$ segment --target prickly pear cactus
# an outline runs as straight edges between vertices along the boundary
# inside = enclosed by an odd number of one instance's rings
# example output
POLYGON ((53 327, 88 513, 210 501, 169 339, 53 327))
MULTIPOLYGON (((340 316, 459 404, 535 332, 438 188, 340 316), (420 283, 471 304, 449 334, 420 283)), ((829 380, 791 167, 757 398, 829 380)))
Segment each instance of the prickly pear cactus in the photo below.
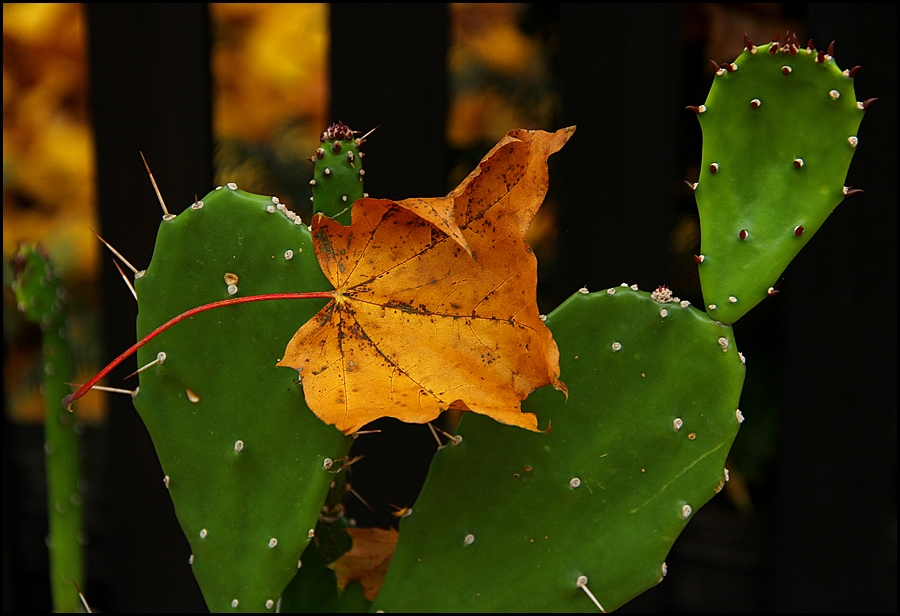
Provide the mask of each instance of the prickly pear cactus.
POLYGON ((777 42, 755 47, 747 38, 745 51, 732 63, 720 66, 705 104, 692 108, 697 114, 704 134, 701 171, 695 192, 700 214, 702 245, 697 260, 706 307, 712 319, 731 324, 769 295, 789 262, 812 237, 835 207, 848 195, 856 191, 843 185, 858 141, 857 131, 869 102, 857 102, 852 70, 840 71, 830 52, 799 48, 795 36, 781 45, 777 42))
POLYGON ((569 391, 569 397, 545 387, 523 402, 523 409, 534 413, 551 428, 543 434, 513 429, 481 416, 466 414, 456 431, 463 441, 438 452, 412 514, 401 522, 399 542, 388 574, 374 608, 392 611, 589 611, 597 609, 587 591, 609 612, 661 581, 666 572, 665 558, 673 543, 695 511, 720 490, 727 478, 724 461, 743 417, 737 407, 745 370, 729 327, 716 322, 662 288, 651 294, 625 286, 591 294, 575 293, 545 320, 559 346, 561 370, 569 391))
MULTIPOLYGON (((296 573, 301 554, 313 535, 319 513, 334 475, 329 472, 333 461, 345 456, 352 440, 319 421, 306 405, 294 371, 275 367, 292 333, 324 305, 324 300, 264 302, 231 306, 195 316, 159 336, 139 350, 140 387, 133 401, 152 437, 179 520, 191 546, 193 571, 211 611, 272 611, 282 591, 296 573)), ((221 299, 266 293, 331 289, 318 266, 307 227, 277 199, 247 193, 230 184, 215 190, 177 216, 162 221, 150 267, 134 281, 140 309, 137 324, 139 338, 186 309, 221 299)))
POLYGON ((60 406, 60 397, 70 393, 69 385, 74 371, 68 337, 66 293, 53 271, 48 256, 38 247, 23 244, 15 256, 12 286, 20 310, 29 321, 40 325, 42 333, 44 379, 42 388, 45 402, 45 456, 48 496, 50 575, 51 589, 54 612, 79 612, 81 604, 73 582, 84 588, 83 551, 78 539, 82 534, 83 513, 81 492, 78 487, 79 469, 79 448, 74 415, 60 406))
POLYGON ((355 132, 341 122, 337 122, 324 131, 320 137, 321 145, 310 159, 314 166, 314 178, 311 182, 313 189, 313 213, 321 213, 335 219, 345 225, 349 225, 351 221, 350 208, 355 201, 364 196, 363 187, 364 171, 362 165, 363 154, 359 149, 366 137, 354 138, 355 132))

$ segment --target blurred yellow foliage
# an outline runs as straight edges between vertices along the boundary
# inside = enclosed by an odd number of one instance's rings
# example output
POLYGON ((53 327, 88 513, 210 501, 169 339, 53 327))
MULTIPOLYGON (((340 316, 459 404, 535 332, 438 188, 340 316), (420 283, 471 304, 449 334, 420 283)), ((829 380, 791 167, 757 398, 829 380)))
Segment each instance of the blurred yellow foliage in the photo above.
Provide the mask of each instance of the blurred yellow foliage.
POLYGON ((94 279, 99 251, 87 228, 97 226, 94 204, 94 160, 92 135, 88 120, 86 97, 85 22, 81 4, 3 4, 3 253, 8 258, 22 241, 41 242, 52 254, 59 274, 65 281, 94 279))
MULTIPOLYGON (((96 335, 83 308, 92 302, 94 286, 85 283, 97 279, 99 248, 89 229, 98 227, 95 205, 94 145, 87 104, 86 23, 82 4, 3 4, 3 259, 10 259, 22 242, 40 243, 48 250, 56 272, 71 291, 82 312, 72 316, 70 335, 74 347, 79 347, 81 357, 92 354, 89 348, 96 348, 96 335)), ((40 345, 26 333, 23 322, 11 317, 9 333, 16 344, 11 345, 4 364, 4 390, 8 399, 7 416, 17 422, 42 422, 45 407, 39 389, 42 365, 40 345)), ((105 413, 106 395, 93 395, 78 414, 81 421, 98 421, 105 413)), ((94 371, 93 366, 80 366, 77 380, 94 371)))
POLYGON ((328 4, 227 4, 213 3, 210 8, 214 31, 214 45, 212 59, 214 86, 214 131, 217 138, 232 137, 248 141, 265 141, 288 118, 305 117, 311 119, 319 132, 325 129, 327 96, 328 4))
POLYGON ((551 125, 558 102, 550 77, 544 50, 539 40, 523 31, 519 22, 528 5, 520 3, 507 4, 489 3, 478 4, 452 3, 451 8, 451 45, 448 51, 448 66, 452 87, 447 129, 447 139, 451 147, 469 148, 481 143, 488 144, 496 142, 509 130, 516 127, 554 129, 551 125))

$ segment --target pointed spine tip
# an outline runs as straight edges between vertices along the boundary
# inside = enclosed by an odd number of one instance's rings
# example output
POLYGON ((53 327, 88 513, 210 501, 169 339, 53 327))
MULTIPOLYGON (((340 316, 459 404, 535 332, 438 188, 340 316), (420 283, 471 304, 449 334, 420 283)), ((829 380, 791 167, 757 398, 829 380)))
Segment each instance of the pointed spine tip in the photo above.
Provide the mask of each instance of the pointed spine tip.
POLYGON ((834 47, 835 41, 832 41, 829 45, 827 51, 827 55, 831 56, 832 58, 834 55, 834 47))
POLYGON ((876 98, 870 98, 863 102, 862 101, 862 106, 863 110, 867 110, 874 102, 878 100, 877 96, 876 98))
POLYGON ((685 107, 685 108, 690 110, 699 115, 699 114, 703 113, 707 110, 706 109, 705 105, 693 106, 695 105, 690 105, 685 107))
POLYGON ((825 52, 821 50, 820 50, 815 61, 817 63, 824 63, 825 59, 825 52))
POLYGON ((697 187, 698 183, 691 182, 688 180, 683 180, 686 185, 693 191, 695 191, 697 187))
POLYGON ((848 70, 848 77, 852 79, 855 78, 855 75, 857 71, 862 67, 858 65, 848 70))
POLYGON ((864 191, 863 189, 844 186, 842 191, 845 196, 851 196, 859 193, 863 193, 864 191))

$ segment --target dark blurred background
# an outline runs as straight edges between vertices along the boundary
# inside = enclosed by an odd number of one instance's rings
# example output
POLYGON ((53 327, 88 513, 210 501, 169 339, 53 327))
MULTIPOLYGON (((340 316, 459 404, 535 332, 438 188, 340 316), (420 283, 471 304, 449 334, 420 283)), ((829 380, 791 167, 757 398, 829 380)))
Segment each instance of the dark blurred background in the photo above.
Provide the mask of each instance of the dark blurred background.
MULTIPOLYGON (((847 184, 866 190, 844 203, 784 274, 780 295, 761 304, 733 326, 748 369, 740 408, 746 417, 729 460, 732 482, 693 519, 671 551, 666 581, 624 607, 622 611, 896 611, 897 532, 896 479, 896 6, 887 4, 705 4, 615 5, 529 3, 474 5, 26 5, 4 4, 4 258, 23 240, 41 240, 49 247, 73 296, 74 349, 83 379, 133 343, 136 306, 107 255, 100 255, 87 227, 96 228, 140 269, 150 262, 160 212, 137 152, 145 154, 171 210, 178 212, 216 185, 231 181, 252 192, 275 195, 307 217, 311 167, 306 161, 327 122, 341 120, 359 131, 379 127, 366 144, 367 192, 392 199, 446 194, 511 127, 554 129, 576 123, 579 131, 551 161, 551 193, 529 233, 540 263, 539 305, 546 313, 582 285, 594 291, 626 281, 650 290, 663 282, 694 303, 702 301, 693 255, 699 251, 699 225, 694 197, 681 180, 697 180, 701 143, 699 124, 685 106, 703 102, 714 74, 707 60, 730 61, 742 51, 744 32, 761 44, 790 29, 824 49, 832 39, 840 68, 862 65, 856 79, 857 99, 880 98, 866 115, 847 184)), ((190 549, 175 519, 151 442, 128 397, 98 396, 82 405, 89 602, 100 611, 203 611, 205 607, 187 562, 190 549)), ((4 294, 4 611, 49 611, 39 363, 39 335, 19 320, 8 292, 4 294)), ((348 511, 361 527, 397 525, 390 504, 412 506, 436 445, 426 428, 381 419, 382 433, 358 439, 351 481, 374 509, 348 501, 348 511)), ((111 384, 135 369, 133 360, 112 373, 111 384)))

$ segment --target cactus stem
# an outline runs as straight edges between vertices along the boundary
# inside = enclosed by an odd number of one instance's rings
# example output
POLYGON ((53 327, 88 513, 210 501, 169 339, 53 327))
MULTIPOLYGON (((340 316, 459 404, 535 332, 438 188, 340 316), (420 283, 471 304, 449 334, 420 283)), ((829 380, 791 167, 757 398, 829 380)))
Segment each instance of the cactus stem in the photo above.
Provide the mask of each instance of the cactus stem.
POLYGON ((119 272, 123 280, 128 287, 135 300, 138 300, 136 292, 133 286, 124 273, 122 269, 119 265, 117 261, 113 260, 114 264, 119 272))
POLYGON ((163 220, 168 221, 174 218, 176 216, 169 213, 165 204, 162 196, 154 177, 142 152, 139 152, 144 163, 147 172, 162 209, 164 213, 163 220))
POLYGON ((134 273, 136 279, 143 276, 146 270, 138 270, 113 247, 100 236, 92 229, 90 229, 93 234, 117 257, 134 273))
POLYGON ((156 359, 148 363, 134 372, 125 377, 123 380, 125 380, 149 368, 154 365, 162 365, 165 361, 167 357, 165 352, 161 351, 157 355, 156 359))
POLYGON ((279 293, 258 295, 222 300, 196 307, 174 317, 151 332, 117 357, 75 392, 66 396, 63 400, 63 407, 72 412, 71 404, 83 396, 98 382, 123 361, 157 336, 179 322, 202 312, 226 306, 254 302, 263 301, 293 299, 334 299, 334 292, 320 292, 292 293, 279 293))
POLYGON ((582 575, 577 578, 576 582, 576 586, 584 591, 591 600, 597 607, 601 613, 606 613, 605 610, 587 586, 588 580, 586 576, 582 575))

